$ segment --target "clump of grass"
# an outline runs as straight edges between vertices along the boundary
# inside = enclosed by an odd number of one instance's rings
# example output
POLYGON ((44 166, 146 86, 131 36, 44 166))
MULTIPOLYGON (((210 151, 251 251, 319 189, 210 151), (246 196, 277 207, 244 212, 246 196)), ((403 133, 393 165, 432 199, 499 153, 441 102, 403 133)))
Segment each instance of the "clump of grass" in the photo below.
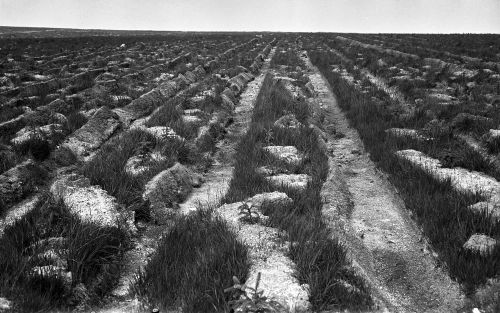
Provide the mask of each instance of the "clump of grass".
POLYGON ((197 138, 196 144, 200 152, 209 152, 214 153, 216 149, 217 142, 224 137, 227 132, 223 124, 219 123, 208 124, 208 132, 199 138, 197 138))
POLYGON ((74 164, 79 160, 72 150, 66 147, 59 147, 53 151, 52 154, 51 158, 55 161, 57 165, 62 166, 68 166, 74 164))
POLYGON ((172 138, 166 138, 161 141, 160 146, 160 151, 163 156, 170 160, 177 161, 183 164, 195 165, 201 162, 202 156, 199 150, 195 147, 193 143, 185 140, 180 141, 180 140, 172 138))
POLYGON ((182 112, 176 108, 178 105, 182 104, 182 100, 178 97, 173 97, 168 100, 161 108, 150 117, 146 124, 146 126, 150 127, 155 126, 166 126, 176 121, 181 118, 182 112))
POLYGON ((224 85, 220 84, 216 86, 215 91, 215 96, 206 96, 204 100, 200 104, 198 108, 208 114, 211 114, 216 111, 221 109, 222 104, 222 100, 221 93, 223 91, 224 85))
POLYGON ((160 241, 159 247, 138 279, 136 291, 141 297, 145 297, 153 304, 165 309, 182 307, 183 312, 214 312, 229 311, 230 296, 224 293, 225 287, 231 284, 233 275, 240 277, 247 277, 249 268, 247 248, 237 240, 224 221, 214 215, 208 210, 199 210, 195 213, 187 216, 181 216, 176 219, 173 227, 160 241))
POLYGON ((186 139, 192 139, 196 137, 198 132, 198 127, 194 127, 185 123, 181 118, 177 120, 167 124, 161 125, 159 126, 166 126, 171 128, 180 136, 186 139))
POLYGON ((69 133, 73 133, 76 130, 83 126, 87 121, 87 117, 80 112, 76 111, 71 113, 67 116, 67 127, 69 131, 69 133))
MULTIPOLYGON (((397 87, 400 92, 404 94, 407 98, 412 99, 418 98, 420 94, 420 89, 425 88, 430 88, 434 87, 432 83, 428 81, 420 80, 407 80, 406 79, 402 80, 390 81, 388 85, 397 87)), ((378 66, 375 62, 375 66, 378 67, 378 66)))
MULTIPOLYGON (((137 177, 132 177, 125 172, 125 166, 128 159, 140 153, 137 149, 142 143, 156 146, 156 139, 150 134, 141 130, 131 130, 120 136, 114 138, 104 145, 96 156, 82 168, 82 174, 90 179, 91 183, 99 185, 111 195, 117 198, 118 202, 130 206, 141 206, 143 201, 142 199, 143 185, 156 173, 148 173, 149 175, 137 177)), ((163 164, 165 168, 174 163, 170 160, 167 164, 163 164)), ((159 167, 156 172, 160 171, 159 167)))
POLYGON ((473 115, 459 114, 454 119, 452 122, 454 128, 463 132, 471 132, 476 134, 481 135, 488 131, 490 129, 496 126, 493 121, 485 120, 484 117, 478 117, 481 119, 475 119, 473 115))
MULTIPOLYGON (((34 311, 43 308, 49 308, 58 304, 64 293, 64 288, 54 280, 44 281, 38 280, 33 285, 27 272, 31 267, 29 255, 25 250, 32 244, 42 238, 41 229, 37 227, 36 222, 42 223, 41 214, 41 206, 38 207, 11 226, 6 227, 3 235, 0 239, 0 263, 1 267, 0 274, 0 289, 3 295, 14 300, 16 303, 22 300, 19 305, 26 311, 34 311)), ((51 228, 48 228, 49 234, 49 237, 51 228)))
MULTIPOLYGON (((471 194, 460 194, 453 189, 450 182, 437 180, 423 171, 397 159, 394 154, 396 150, 416 144, 408 141, 396 142, 385 137, 385 130, 392 127, 405 127, 405 123, 397 118, 387 109, 372 102, 371 98, 373 94, 364 94, 349 85, 336 73, 330 71, 330 60, 327 54, 311 52, 313 64, 317 65, 330 84, 350 122, 358 131, 371 158, 381 169, 390 174, 389 179, 396 186, 408 209, 413 212, 415 217, 439 255, 440 260, 446 265, 451 275, 461 283, 470 291, 490 278, 498 274, 498 264, 500 248, 496 248, 490 255, 484 256, 466 251, 462 247, 466 240, 474 233, 483 233, 495 238, 500 237, 500 224, 494 224, 486 216, 473 214, 466 206, 481 200, 479 196, 471 194)), ((441 143, 447 143, 453 152, 462 151, 462 155, 451 156, 450 165, 461 165, 470 168, 482 169, 481 161, 473 157, 464 150, 460 150, 453 146, 453 138, 443 133, 443 138, 437 140, 438 146, 420 145, 419 149, 438 156, 441 143)), ((446 163, 446 154, 441 154, 441 160, 446 163)), ((419 120, 411 123, 422 124, 419 120)))
POLYGON ((283 65, 290 66, 294 68, 297 66, 303 66, 303 62, 297 55, 297 51, 293 49, 289 49, 284 52, 276 52, 271 61, 271 66, 274 67, 278 67, 279 65, 283 65))
POLYGON ((117 279, 117 272, 111 272, 110 268, 117 267, 120 261, 122 253, 127 246, 128 238, 125 232, 120 229, 99 229, 95 226, 83 223, 77 218, 71 215, 63 203, 55 200, 48 194, 44 194, 37 203, 34 209, 13 224, 6 227, 3 235, 0 239, 0 294, 14 301, 16 310, 23 312, 34 312, 47 311, 70 307, 79 303, 72 302, 73 288, 79 284, 83 283, 91 301, 98 301, 117 279), (36 275, 31 274, 31 269, 36 266, 49 265, 48 260, 38 255, 51 249, 69 265, 64 269, 73 272, 71 285, 66 285, 59 276, 36 275), (53 246, 49 243, 51 239, 64 238, 53 246))
POLYGON ((5 145, 0 144, 0 174, 16 165, 19 161, 19 157, 5 145))
POLYGON ((48 175, 47 169, 39 164, 28 163, 21 166, 16 167, 16 176, 14 185, 10 181, 10 179, 2 179, 2 195, 0 198, 0 214, 1 214, 14 204, 23 199, 46 182, 48 175))
POLYGON ((42 161, 48 158, 50 154, 51 150, 51 145, 47 139, 43 138, 43 136, 35 134, 26 141, 19 145, 15 145, 15 151, 21 155, 30 155, 34 159, 38 161, 42 161))
MULTIPOLYGON (((476 171, 479 171, 487 173, 492 174, 495 170, 494 166, 476 151, 470 148, 462 147, 454 149, 453 148, 443 147, 441 151, 435 154, 436 157, 441 160, 441 164, 445 167, 452 168, 457 167, 461 167, 476 171)), ((498 173, 495 175, 491 175, 499 180, 500 176, 498 173)))
POLYGON ((122 257, 124 252, 128 246, 129 239, 126 231, 120 227, 102 227, 89 223, 84 223, 74 218, 70 217, 65 230, 68 242, 68 270, 72 272, 72 278, 75 285, 82 283, 86 286, 89 293, 96 300, 104 296, 107 292, 111 291, 118 281, 122 257))
POLYGON ((484 140, 487 148, 490 153, 494 153, 496 154, 500 152, 500 137, 494 137, 484 136, 484 140))
POLYGON ((469 310, 480 307, 482 312, 489 313, 500 312, 500 277, 495 279, 490 279, 484 286, 480 287, 472 297, 470 303, 467 308, 469 310))
POLYGON ((158 126, 164 126, 172 128, 177 134, 184 138, 189 139, 194 138, 197 134, 197 128, 190 127, 183 122, 182 117, 182 111, 177 107, 181 106, 185 99, 180 97, 173 97, 166 102, 155 114, 154 113, 145 125, 149 127, 158 126))
POLYGON ((280 129, 273 126, 274 121, 285 114, 293 113, 301 123, 307 123, 310 113, 306 103, 294 100, 282 85, 273 81, 269 74, 265 79, 257 100, 249 130, 238 146, 235 168, 229 191, 224 201, 229 202, 239 201, 258 193, 278 190, 286 192, 294 201, 292 205, 285 207, 263 207, 263 213, 269 216, 269 226, 285 230, 288 235, 288 240, 293 243, 290 248, 290 257, 297 266, 297 277, 301 283, 309 283, 311 292, 309 300, 315 310, 347 308, 366 309, 373 304, 367 288, 362 280, 346 269, 349 264, 343 247, 334 239, 321 219, 322 204, 320 194, 321 187, 328 172, 327 157, 320 148, 314 131, 306 126, 292 131, 280 129), (275 188, 269 185, 263 176, 255 171, 259 166, 268 165, 271 160, 261 151, 261 147, 268 144, 296 146, 300 152, 307 154, 309 158, 296 171, 311 175, 312 181, 304 192, 300 192, 287 188, 275 188), (345 280, 357 288, 358 292, 354 292, 339 284, 339 280, 345 280), (267 136, 271 131, 273 136, 267 136))
POLYGON ((11 107, 13 106, 3 105, 0 110, 0 123, 11 120, 11 119, 15 118, 20 115, 24 112, 22 108, 22 107, 17 106, 11 107))

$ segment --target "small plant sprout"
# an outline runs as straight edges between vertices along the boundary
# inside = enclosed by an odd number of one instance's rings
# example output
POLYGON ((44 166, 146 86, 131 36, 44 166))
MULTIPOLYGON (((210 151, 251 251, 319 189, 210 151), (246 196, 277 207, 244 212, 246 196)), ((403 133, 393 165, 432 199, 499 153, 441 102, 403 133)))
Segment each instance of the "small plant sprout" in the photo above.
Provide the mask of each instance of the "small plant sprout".
POLYGON ((245 222, 250 224, 254 224, 258 222, 260 219, 259 213, 254 210, 252 210, 254 206, 249 206, 248 204, 244 203, 240 208, 240 210, 239 214, 241 215, 240 219, 245 222))
POLYGON ((270 130, 266 131, 265 138, 264 140, 268 145, 271 144, 274 138, 273 130, 272 129, 268 129, 270 130))
POLYGON ((234 312, 243 313, 261 313, 288 312, 288 310, 275 300, 269 300, 267 297, 263 296, 264 291, 262 290, 258 291, 259 284, 261 279, 261 273, 259 272, 257 276, 255 287, 253 288, 241 283, 237 277, 233 276, 234 285, 224 290, 224 292, 234 292, 234 297, 240 299, 228 301, 228 303, 234 312))

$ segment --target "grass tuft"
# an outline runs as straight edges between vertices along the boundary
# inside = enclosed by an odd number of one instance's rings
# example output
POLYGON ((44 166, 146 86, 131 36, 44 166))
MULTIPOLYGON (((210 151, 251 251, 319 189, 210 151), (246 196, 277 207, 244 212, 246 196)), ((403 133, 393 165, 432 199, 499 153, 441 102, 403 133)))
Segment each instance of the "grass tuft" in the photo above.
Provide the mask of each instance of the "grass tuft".
POLYGON ((174 163, 173 160, 168 160, 164 163, 160 164, 156 167, 152 171, 138 177, 133 177, 125 172, 125 165, 130 158, 143 152, 138 150, 138 146, 156 146, 156 140, 153 135, 141 130, 132 130, 122 134, 122 135, 114 138, 102 146, 101 150, 98 153, 91 161, 86 163, 82 169, 82 174, 90 179, 91 184, 99 185, 111 195, 117 198, 118 202, 127 206, 142 206, 142 194, 145 183, 163 168, 167 168, 174 163))
POLYGON ((96 302, 105 294, 118 279, 118 272, 110 270, 118 267, 122 254, 128 243, 128 238, 125 232, 120 229, 104 229, 82 222, 72 215, 62 202, 56 201, 48 194, 44 194, 37 203, 34 209, 13 224, 6 227, 3 235, 0 239, 0 294, 15 302, 15 309, 20 312, 38 312, 69 308, 80 303, 74 301, 74 288, 80 284, 84 284, 84 290, 88 293, 89 301, 96 302), (62 274, 70 270, 72 279, 69 285, 60 276, 32 275, 32 267, 54 264, 49 258, 39 256, 40 254, 52 250, 68 266, 62 265, 62 274))
POLYGON ((231 284, 233 275, 239 277, 246 277, 249 269, 247 248, 237 240, 223 220, 215 216, 208 210, 200 210, 191 215, 178 217, 173 228, 166 233, 160 241, 158 249, 152 257, 145 270, 139 277, 136 287, 136 291, 139 296, 144 297, 151 303, 165 309, 176 309, 181 306, 184 312, 220 312, 229 310, 228 303, 231 299, 230 295, 224 293, 224 289, 231 284))

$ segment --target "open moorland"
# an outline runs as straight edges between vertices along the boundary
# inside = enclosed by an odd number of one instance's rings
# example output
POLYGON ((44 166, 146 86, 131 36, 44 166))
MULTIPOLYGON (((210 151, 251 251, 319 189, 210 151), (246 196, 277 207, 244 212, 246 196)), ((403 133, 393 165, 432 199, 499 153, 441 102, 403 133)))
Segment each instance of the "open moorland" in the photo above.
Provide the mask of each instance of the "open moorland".
POLYGON ((473 312, 500 312, 500 35, 440 35, 261 33, 205 33, 85 30, 0 27, 0 312, 473 312))

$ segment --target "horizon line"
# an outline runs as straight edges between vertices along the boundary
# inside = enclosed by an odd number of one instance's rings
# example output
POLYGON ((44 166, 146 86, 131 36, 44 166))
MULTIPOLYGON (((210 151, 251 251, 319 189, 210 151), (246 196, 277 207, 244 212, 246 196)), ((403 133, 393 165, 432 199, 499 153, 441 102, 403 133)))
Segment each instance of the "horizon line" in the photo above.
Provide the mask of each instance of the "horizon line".
POLYGON ((439 35, 464 35, 468 34, 487 35, 500 35, 500 33, 476 32, 447 33, 431 32, 421 32, 423 33, 415 32, 357 32, 335 31, 291 31, 259 30, 168 30, 146 29, 126 29, 104 28, 86 28, 64 27, 34 26, 22 26, 0 25, 0 27, 23 28, 30 28, 68 30, 97 31, 117 31, 140 32, 163 32, 194 33, 198 32, 203 33, 223 33, 227 32, 236 33, 304 33, 308 34, 315 33, 326 33, 357 34, 398 34, 402 35, 406 34, 439 35))

